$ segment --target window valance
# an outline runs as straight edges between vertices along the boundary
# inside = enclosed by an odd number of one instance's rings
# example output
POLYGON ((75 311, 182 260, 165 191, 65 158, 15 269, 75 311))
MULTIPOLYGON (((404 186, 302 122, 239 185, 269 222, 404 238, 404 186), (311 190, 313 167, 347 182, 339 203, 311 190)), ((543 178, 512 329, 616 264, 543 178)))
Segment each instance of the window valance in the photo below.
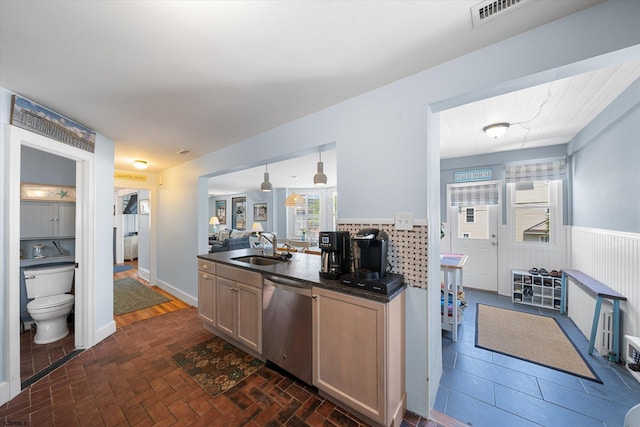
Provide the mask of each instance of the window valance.
POLYGON ((499 191, 496 183, 491 183, 490 184, 486 184, 450 187, 451 199, 451 206, 459 207, 483 205, 498 205, 499 191))
POLYGON ((543 181, 558 180, 566 178, 567 171, 565 159, 556 159, 554 160, 512 165, 507 165, 505 171, 505 183, 511 183, 526 182, 543 181))

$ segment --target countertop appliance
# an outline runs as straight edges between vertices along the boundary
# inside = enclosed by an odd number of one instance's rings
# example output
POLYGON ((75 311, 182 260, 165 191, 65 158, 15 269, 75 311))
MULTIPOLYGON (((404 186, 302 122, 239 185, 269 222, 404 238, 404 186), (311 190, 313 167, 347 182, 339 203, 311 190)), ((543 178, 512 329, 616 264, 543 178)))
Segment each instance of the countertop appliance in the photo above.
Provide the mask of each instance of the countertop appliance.
POLYGON ((265 276, 263 290, 263 354, 267 361, 272 363, 293 375, 308 384, 312 384, 312 289, 297 281, 276 276, 265 276))
POLYGON ((355 278, 363 280, 375 280, 385 278, 387 271, 388 236, 386 232, 375 228, 365 228, 358 231, 352 239, 352 246, 355 278))
POLYGON ((350 237, 348 231, 321 231, 319 234, 319 246, 321 250, 321 269, 319 273, 320 277, 334 280, 339 279, 341 275, 349 273, 351 270, 350 237))

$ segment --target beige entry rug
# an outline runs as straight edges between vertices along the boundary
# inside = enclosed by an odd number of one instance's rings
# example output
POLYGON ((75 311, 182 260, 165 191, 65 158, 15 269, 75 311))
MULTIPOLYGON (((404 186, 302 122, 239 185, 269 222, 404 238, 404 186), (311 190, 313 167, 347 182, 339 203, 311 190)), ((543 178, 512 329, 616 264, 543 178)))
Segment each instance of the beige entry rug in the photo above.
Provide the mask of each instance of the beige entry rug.
POLYGON ((188 350, 173 355, 172 359, 197 383, 213 398, 229 390, 249 376, 255 373, 263 367, 263 362, 228 343, 217 336, 198 344, 188 350))
POLYGON ((591 368, 582 355, 568 337, 555 318, 546 316, 515 311, 482 304, 478 304, 476 314, 476 339, 475 346, 481 348, 524 360, 597 382, 603 383, 591 368))
POLYGON ((114 315, 121 315, 171 301, 169 299, 143 284, 132 278, 114 280, 114 315))

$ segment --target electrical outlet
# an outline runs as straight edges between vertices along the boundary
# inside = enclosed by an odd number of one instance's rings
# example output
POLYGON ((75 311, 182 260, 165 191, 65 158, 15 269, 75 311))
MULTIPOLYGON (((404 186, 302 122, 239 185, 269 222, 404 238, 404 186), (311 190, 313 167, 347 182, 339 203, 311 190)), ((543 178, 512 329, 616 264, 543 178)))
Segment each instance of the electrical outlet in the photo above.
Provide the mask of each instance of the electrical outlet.
POLYGON ((412 230, 414 225, 413 213, 409 212, 397 212, 395 215, 395 226, 396 230, 412 230))

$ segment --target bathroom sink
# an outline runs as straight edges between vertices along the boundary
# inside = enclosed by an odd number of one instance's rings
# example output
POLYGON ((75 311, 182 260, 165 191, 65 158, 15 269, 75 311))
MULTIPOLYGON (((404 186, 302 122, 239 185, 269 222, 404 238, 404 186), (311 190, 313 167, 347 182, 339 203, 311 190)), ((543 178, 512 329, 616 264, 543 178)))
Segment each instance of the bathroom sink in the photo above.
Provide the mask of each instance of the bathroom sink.
POLYGON ((232 260, 246 263, 256 265, 272 265, 284 262, 286 262, 286 260, 280 258, 276 258, 265 256, 260 256, 255 255, 251 256, 245 256, 234 258, 232 260))

